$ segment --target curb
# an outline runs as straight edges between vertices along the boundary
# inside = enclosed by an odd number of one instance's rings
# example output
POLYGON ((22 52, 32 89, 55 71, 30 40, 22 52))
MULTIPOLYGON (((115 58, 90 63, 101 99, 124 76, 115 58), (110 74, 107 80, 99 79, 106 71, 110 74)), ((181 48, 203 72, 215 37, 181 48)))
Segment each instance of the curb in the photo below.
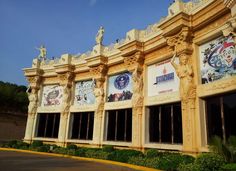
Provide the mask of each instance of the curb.
POLYGON ((162 170, 152 169, 154 168, 149 168, 141 166, 140 166, 124 163, 114 161, 106 160, 99 159, 89 158, 74 156, 59 154, 52 153, 40 152, 32 151, 28 150, 24 150, 9 148, 0 148, 0 151, 9 151, 20 152, 34 154, 44 155, 48 156, 61 157, 74 159, 79 160, 81 160, 95 162, 106 164, 110 164, 120 166, 127 167, 129 168, 138 170, 143 171, 160 171, 162 170))

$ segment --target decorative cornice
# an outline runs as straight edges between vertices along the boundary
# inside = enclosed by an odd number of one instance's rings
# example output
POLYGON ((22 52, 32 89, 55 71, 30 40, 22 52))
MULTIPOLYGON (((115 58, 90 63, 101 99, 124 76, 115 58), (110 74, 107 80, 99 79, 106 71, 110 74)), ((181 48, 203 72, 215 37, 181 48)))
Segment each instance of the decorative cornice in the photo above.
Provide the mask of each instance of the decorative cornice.
POLYGON ((125 57, 128 56, 129 56, 137 52, 138 51, 143 51, 143 43, 142 43, 138 41, 133 41, 129 43, 124 45, 125 46, 121 46, 117 48, 121 51, 121 56, 125 57))

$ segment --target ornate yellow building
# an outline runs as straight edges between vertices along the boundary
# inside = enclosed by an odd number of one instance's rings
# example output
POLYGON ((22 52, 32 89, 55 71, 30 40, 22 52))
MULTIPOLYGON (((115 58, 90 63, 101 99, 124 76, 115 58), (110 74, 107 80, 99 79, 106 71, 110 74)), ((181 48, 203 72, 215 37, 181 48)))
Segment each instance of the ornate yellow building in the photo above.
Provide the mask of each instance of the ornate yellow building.
POLYGON ((224 141, 231 135, 236 135, 236 129, 234 125, 236 117, 236 6, 236 0, 201 0, 184 3, 180 0, 176 0, 168 9, 168 16, 144 30, 132 30, 126 33, 126 37, 118 42, 109 46, 102 46, 104 27, 100 28, 96 37, 96 44, 91 51, 80 55, 63 54, 59 59, 48 60, 42 54, 39 59, 34 59, 31 67, 23 70, 31 88, 29 92, 29 112, 24 140, 29 142, 33 140, 41 140, 45 142, 53 142, 59 145, 63 146, 69 143, 75 143, 82 146, 94 146, 110 145, 140 149, 151 148, 174 150, 192 153, 196 153, 208 150, 207 146, 210 138, 214 135, 219 135, 224 141))

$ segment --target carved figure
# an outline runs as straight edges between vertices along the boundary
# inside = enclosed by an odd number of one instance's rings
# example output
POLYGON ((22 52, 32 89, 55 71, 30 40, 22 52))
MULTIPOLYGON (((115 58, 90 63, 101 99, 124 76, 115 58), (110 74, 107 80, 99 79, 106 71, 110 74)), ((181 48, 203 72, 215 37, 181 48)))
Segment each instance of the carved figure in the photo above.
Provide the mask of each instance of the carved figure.
POLYGON ((138 67, 136 67, 132 75, 133 85, 133 93, 132 102, 134 106, 141 105, 142 105, 143 96, 142 95, 143 83, 143 79, 139 71, 138 72, 138 67))
POLYGON ((189 98, 194 98, 195 96, 195 86, 193 82, 193 71, 192 66, 188 64, 188 56, 185 54, 184 53, 180 54, 179 59, 179 65, 175 63, 176 53, 176 51, 173 57, 172 56, 171 63, 174 68, 175 68, 177 75, 180 79, 180 94, 182 99, 185 100, 189 98))
POLYGON ((35 48, 40 51, 40 54, 38 56, 39 59, 46 60, 47 51, 44 45, 41 45, 40 48, 35 48))
POLYGON ((96 108, 95 112, 98 113, 99 113, 99 111, 103 110, 101 109, 103 105, 104 94, 104 90, 102 86, 102 81, 96 81, 94 89, 94 93, 96 101, 96 108))
POLYGON ((64 86, 63 93, 63 114, 67 114, 69 111, 71 97, 71 93, 69 84, 68 83, 64 86))
POLYGON ((30 88, 29 86, 26 91, 26 92, 28 96, 29 102, 28 108, 28 112, 31 116, 31 113, 33 116, 36 112, 37 108, 38 97, 36 89, 34 87, 31 91, 31 93, 29 92, 30 88))
POLYGON ((101 26, 99 30, 98 31, 97 35, 96 36, 96 40, 95 38, 96 42, 96 45, 102 45, 103 37, 104 31, 105 31, 103 27, 101 26))

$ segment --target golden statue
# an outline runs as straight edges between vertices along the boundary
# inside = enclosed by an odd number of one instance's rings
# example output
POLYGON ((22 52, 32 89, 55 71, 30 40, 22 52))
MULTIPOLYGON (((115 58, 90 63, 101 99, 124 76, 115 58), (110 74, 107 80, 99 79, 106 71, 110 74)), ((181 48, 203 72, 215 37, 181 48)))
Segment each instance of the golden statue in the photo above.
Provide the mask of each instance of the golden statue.
POLYGON ((40 48, 35 48, 40 51, 40 54, 38 56, 39 59, 46 60, 47 51, 44 45, 41 45, 40 48))
POLYGON ((96 36, 96 40, 95 38, 96 42, 96 45, 102 45, 103 37, 104 31, 105 31, 103 27, 101 26, 99 30, 98 31, 97 35, 96 36))

